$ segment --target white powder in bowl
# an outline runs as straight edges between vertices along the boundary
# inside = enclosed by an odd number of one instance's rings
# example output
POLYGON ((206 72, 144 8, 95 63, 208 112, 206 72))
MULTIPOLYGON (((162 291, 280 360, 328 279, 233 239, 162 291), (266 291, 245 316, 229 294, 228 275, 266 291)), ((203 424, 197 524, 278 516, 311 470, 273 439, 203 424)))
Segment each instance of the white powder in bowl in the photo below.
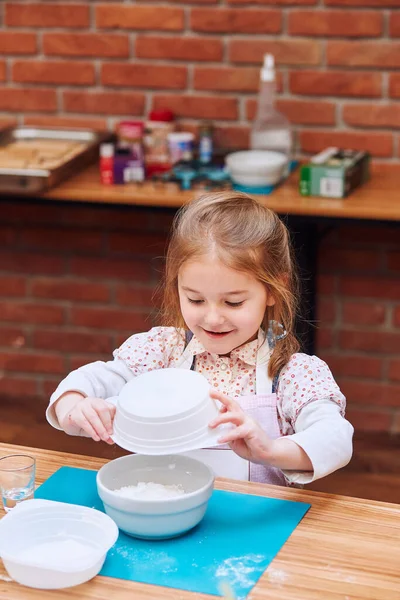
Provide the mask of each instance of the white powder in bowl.
POLYGON ((133 499, 146 500, 163 500, 183 496, 185 492, 181 485, 167 485, 151 482, 140 482, 136 485, 125 486, 115 490, 113 490, 122 497, 133 499))
POLYGON ((55 539, 30 546, 22 550, 18 555, 19 560, 32 564, 44 566, 50 568, 63 568, 67 563, 70 567, 72 562, 78 566, 80 562, 88 559, 93 553, 93 548, 89 545, 82 543, 77 540, 69 538, 64 538, 60 539, 55 539))

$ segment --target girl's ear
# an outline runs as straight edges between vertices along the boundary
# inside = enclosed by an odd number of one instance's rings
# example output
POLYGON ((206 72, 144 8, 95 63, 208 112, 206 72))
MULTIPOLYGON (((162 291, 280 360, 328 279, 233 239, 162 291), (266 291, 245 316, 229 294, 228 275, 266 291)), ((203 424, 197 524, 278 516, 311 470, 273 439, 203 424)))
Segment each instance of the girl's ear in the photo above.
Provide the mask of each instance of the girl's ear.
POLYGON ((274 306, 276 302, 275 299, 270 290, 267 290, 267 301, 266 305, 272 307, 270 306, 274 306))

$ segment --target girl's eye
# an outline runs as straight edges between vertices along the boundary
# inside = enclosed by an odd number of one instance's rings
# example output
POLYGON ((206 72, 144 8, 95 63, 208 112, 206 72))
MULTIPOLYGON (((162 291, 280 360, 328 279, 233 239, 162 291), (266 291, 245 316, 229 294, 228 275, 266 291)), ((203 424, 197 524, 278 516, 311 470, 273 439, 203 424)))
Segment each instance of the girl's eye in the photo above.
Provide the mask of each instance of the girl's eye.
POLYGON ((242 305, 243 305, 244 301, 236 302, 232 302, 226 301, 226 304, 231 307, 238 307, 242 305))
POLYGON ((195 304, 199 304, 203 302, 203 300, 196 300, 188 298, 187 298, 189 302, 195 304))

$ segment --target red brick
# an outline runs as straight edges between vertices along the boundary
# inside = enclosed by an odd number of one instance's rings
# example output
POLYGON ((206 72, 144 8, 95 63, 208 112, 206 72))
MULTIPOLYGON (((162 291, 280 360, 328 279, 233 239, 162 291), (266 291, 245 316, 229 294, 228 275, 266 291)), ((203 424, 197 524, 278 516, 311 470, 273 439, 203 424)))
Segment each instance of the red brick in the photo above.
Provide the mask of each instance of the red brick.
POLYGON ((223 44, 222 40, 208 37, 163 37, 139 35, 136 39, 135 48, 135 56, 139 58, 159 59, 168 60, 205 61, 213 61, 220 62, 223 58, 223 44))
POLYGON ((373 225, 367 226, 369 225, 362 226, 357 224, 357 226, 351 225, 341 225, 338 231, 338 241, 346 243, 359 243, 364 245, 368 244, 368 247, 375 246, 380 250, 381 245, 400 245, 399 231, 396 226, 373 227, 373 225))
POLYGON ((13 27, 38 27, 42 28, 49 27, 61 27, 66 28, 70 27, 77 28, 84 28, 90 26, 90 16, 89 7, 82 4, 43 3, 45 2, 38 3, 26 4, 19 2, 11 2, 5 4, 5 8, 4 21, 6 26, 13 27))
POLYGON ((342 303, 342 319, 344 324, 363 325, 379 325, 385 323, 386 313, 386 309, 385 305, 376 303, 354 302, 347 301, 342 303))
POLYGON ((317 314, 318 322, 324 324, 331 323, 335 321, 337 312, 337 308, 336 301, 331 299, 325 298, 320 298, 318 301, 318 312, 317 314))
POLYGON ((185 89, 187 81, 187 70, 186 66, 177 66, 146 64, 141 63, 134 64, 112 63, 102 65, 101 79, 102 85, 142 88, 149 88, 156 89, 160 88, 169 89, 185 89))
POLYGON ((7 327, 2 326, 0 329, 0 347, 20 348, 26 345, 25 332, 19 327, 7 327))
POLYGON ((400 37, 400 14, 394 12, 390 14, 389 28, 390 34, 393 37, 400 37))
POLYGON ((97 354, 110 352, 114 349, 112 343, 111 336, 104 334, 100 334, 92 332, 88 333, 76 331, 67 331, 37 330, 33 332, 32 343, 34 348, 38 348, 44 350, 49 350, 66 353, 81 352, 97 354))
POLYGON ((10 247, 8 246, 14 245, 17 238, 17 232, 15 228, 13 228, 6 226, 0 226, 0 245, 3 246, 10 247))
POLYGON ((389 362, 389 367, 388 376, 390 380, 400 382, 400 359, 394 359, 389 362))
POLYGON ((335 378, 342 377, 357 377, 369 379, 380 379, 382 375, 383 363, 382 359, 368 356, 356 355, 339 355, 331 353, 323 353, 320 357, 328 364, 335 378))
POLYGON ((361 133, 342 131, 305 131, 300 132, 300 147, 304 152, 313 153, 319 152, 329 146, 335 146, 348 148, 352 148, 356 150, 366 150, 370 152, 372 156, 386 158, 391 157, 393 152, 393 137, 391 133, 361 133))
POLYGON ((0 81, 5 81, 6 77, 6 65, 5 61, 0 61, 0 81))
POLYGON ((98 329, 118 330, 145 331, 151 327, 151 322, 147 313, 123 309, 103 308, 83 308, 71 307, 71 323, 74 325, 98 329))
POLYGON ((387 256, 388 268, 391 270, 396 271, 400 271, 400 251, 392 251, 394 252, 389 252, 387 256))
POLYGON ((388 432, 390 429, 392 418, 391 414, 392 413, 374 410, 359 410, 351 408, 346 411, 346 417, 353 425, 357 431, 388 432))
POLYGON ((342 295, 369 298, 380 298, 390 300, 400 300, 400 282, 398 278, 357 277, 351 276, 353 277, 343 277, 340 279, 339 290, 342 295))
POLYGON ((47 33, 43 34, 43 51, 45 55, 74 56, 79 57, 84 56, 88 56, 96 58, 105 57, 129 57, 129 39, 127 35, 98 33, 87 33, 47 33))
POLYGON ((219 125, 214 128, 214 140, 216 147, 233 150, 248 149, 250 140, 250 127, 237 125, 219 126, 219 125))
POLYGON ((340 386, 348 401, 349 405, 358 404, 377 406, 397 407, 400 402, 400 385, 392 384, 386 384, 381 382, 363 381, 340 379, 340 386))
POLYGON ((389 77, 389 93, 390 97, 395 98, 400 98, 400 74, 390 74, 389 77))
POLYGON ((185 118, 217 119, 234 120, 238 119, 238 107, 236 98, 227 97, 205 96, 189 96, 160 95, 153 97, 153 108, 159 108, 166 107, 173 111, 176 117, 185 118))
POLYGON ((260 83, 259 79, 260 77, 259 69, 251 67, 195 67, 194 72, 194 89, 200 90, 219 91, 256 92, 258 91, 260 83))
POLYGON ((13 81, 20 82, 60 84, 90 85, 95 83, 95 74, 94 65, 90 63, 66 61, 42 62, 25 61, 16 61, 12 67, 12 77, 13 81))
POLYGON ((355 350, 378 353, 391 354, 397 354, 400 346, 400 333, 385 332, 379 331, 345 331, 339 332, 339 339, 340 347, 346 350, 355 350))
MULTIPOLYGON (((276 106, 278 110, 287 116, 291 123, 295 124, 322 125, 334 125, 336 120, 335 117, 335 107, 334 103, 321 101, 295 100, 283 99, 281 98, 276 101, 276 106)), ((256 117, 257 104, 257 100, 253 99, 248 99, 246 107, 247 120, 252 120, 256 117)))
POLYGON ((396 327, 400 327, 400 307, 398 306, 397 306, 394 311, 393 322, 396 327))
POLYGON ((129 285, 119 285, 116 290, 116 302, 122 306, 139 307, 151 307, 154 305, 155 287, 140 287, 129 285))
POLYGON ((61 278, 35 278, 31 283, 31 294, 35 297, 46 298, 54 300, 64 300, 80 302, 108 302, 110 297, 110 292, 107 284, 61 278))
POLYGON ((113 92, 85 92, 66 90, 63 95, 63 101, 64 109, 69 112, 103 114, 107 115, 111 114, 116 115, 143 115, 144 111, 145 96, 139 93, 111 91, 113 92))
POLYGON ((400 127, 400 106, 392 104, 393 105, 368 104, 355 104, 351 104, 343 106, 343 121, 352 126, 383 128, 396 128, 400 127))
POLYGON ((64 271, 64 261, 62 258, 31 252, 15 252, 0 252, 0 263, 2 271, 10 271, 14 273, 29 273, 30 275, 37 274, 47 274, 51 275, 62 274, 64 271))
POLYGON ((17 112, 32 111, 42 112, 55 111, 57 107, 56 90, 33 88, 28 88, 24 87, 24 89, 2 88, 0 96, 0 110, 17 112))
POLYGON ((388 42, 362 41, 329 41, 327 44, 327 65, 336 65, 357 67, 380 68, 396 68, 400 67, 400 44, 392 41, 388 42))
POLYGON ((382 93, 382 81, 381 74, 377 73, 350 72, 340 71, 305 71, 290 72, 289 79, 289 85, 291 93, 310 95, 319 95, 371 97, 379 97, 382 93))
POLYGON ((163 256, 165 254, 167 243, 166 235, 151 233, 138 233, 133 236, 129 233, 118 233, 109 233, 109 248, 111 252, 149 256, 159 255, 163 256))
POLYGON ((193 31, 221 33, 248 33, 252 34, 265 33, 280 33, 282 26, 282 16, 281 11, 272 9, 248 9, 244 10, 235 8, 192 8, 191 13, 190 26, 193 31))
POLYGON ((36 350, 33 354, 19 352, 18 354, 8 353, 0 353, 0 369, 13 372, 42 373, 48 374, 51 373, 64 373, 64 364, 62 358, 53 354, 39 354, 36 350))
POLYGON ((335 293, 336 289, 336 276, 332 275, 328 275, 319 273, 317 276, 317 286, 318 294, 317 299, 322 295, 331 295, 335 293))
POLYGON ((389 7, 400 7, 400 0, 325 0, 325 4, 328 6, 349 6, 372 7, 380 8, 389 7))
POLYGON ((27 54, 35 54, 37 50, 37 40, 36 33, 5 31, 0 31, 0 54, 16 54, 20 55, 27 54))
POLYGON ((383 27, 383 15, 376 11, 322 10, 318 11, 312 10, 292 10, 288 16, 288 31, 289 35, 317 36, 326 37, 334 36, 341 37, 378 37, 382 35, 383 27))
POLYGON ((98 118, 63 117, 49 116, 32 116, 28 117, 24 117, 24 125, 31 125, 49 127, 64 127, 77 129, 81 128, 85 129, 90 128, 96 130, 107 130, 107 120, 98 118))
POLYGON ((38 227, 34 228, 27 227, 22 230, 20 240, 22 244, 25 248, 31 248, 41 250, 51 250, 53 254, 67 252, 70 254, 75 252, 96 252, 100 250, 102 246, 102 237, 101 233, 92 231, 85 231, 77 237, 75 229, 43 228, 38 227))
POLYGON ((318 326, 316 332, 316 345, 319 351, 332 347, 334 342, 334 335, 332 329, 325 327, 318 326))
POLYGON ((38 323, 58 325, 62 324, 64 321, 64 309, 50 304, 43 304, 31 302, 10 302, 2 301, 0 304, 0 311, 1 319, 8 322, 27 323, 37 324, 38 323))
POLYGON ((26 278, 12 275, 0 275, 0 296, 9 296, 13 297, 26 295, 26 278))
POLYGON ((241 39, 232 39, 229 44, 229 61, 239 63, 254 63, 258 65, 262 64, 264 53, 271 53, 274 55, 277 65, 320 65, 322 57, 320 43, 314 40, 263 40, 241 39))
POLYGON ((128 279, 131 281, 148 281, 150 277, 150 266, 148 261, 142 261, 131 259, 123 259, 95 258, 73 257, 70 264, 71 274, 84 277, 107 279, 128 279))
POLYGON ((1 398, 15 398, 20 400, 21 398, 31 398, 37 395, 37 379, 23 379, 19 373, 17 377, 9 376, 2 377, 1 382, 1 398))
POLYGON ((297 5, 308 6, 316 5, 319 0, 226 0, 230 4, 236 4, 245 5, 249 4, 264 5, 271 5, 276 6, 274 5, 287 6, 293 6, 297 5))
POLYGON ((379 254, 373 250, 369 251, 364 249, 348 249, 331 246, 321 246, 319 257, 320 268, 332 270, 339 272, 350 271, 367 271, 378 270, 381 266, 381 258, 379 254))
POLYGON ((393 423, 391 428, 391 432, 394 434, 399 434, 400 432, 400 414, 395 414, 394 416, 393 423))
POLYGON ((151 6, 142 5, 128 6, 121 4, 104 4, 96 7, 96 19, 97 27, 104 28, 113 28, 139 30, 182 31, 184 28, 184 11, 182 8, 167 6, 151 6))

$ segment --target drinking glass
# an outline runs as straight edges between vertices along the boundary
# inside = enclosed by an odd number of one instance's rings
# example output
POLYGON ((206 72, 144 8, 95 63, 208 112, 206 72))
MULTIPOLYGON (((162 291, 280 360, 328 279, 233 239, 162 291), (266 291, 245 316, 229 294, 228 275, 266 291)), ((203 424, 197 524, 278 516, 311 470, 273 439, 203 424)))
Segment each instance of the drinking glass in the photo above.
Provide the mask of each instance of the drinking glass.
POLYGON ((16 504, 24 500, 33 498, 34 492, 36 464, 35 458, 31 456, 23 454, 14 454, 0 458, 0 489, 4 508, 6 512, 13 508, 16 504))

